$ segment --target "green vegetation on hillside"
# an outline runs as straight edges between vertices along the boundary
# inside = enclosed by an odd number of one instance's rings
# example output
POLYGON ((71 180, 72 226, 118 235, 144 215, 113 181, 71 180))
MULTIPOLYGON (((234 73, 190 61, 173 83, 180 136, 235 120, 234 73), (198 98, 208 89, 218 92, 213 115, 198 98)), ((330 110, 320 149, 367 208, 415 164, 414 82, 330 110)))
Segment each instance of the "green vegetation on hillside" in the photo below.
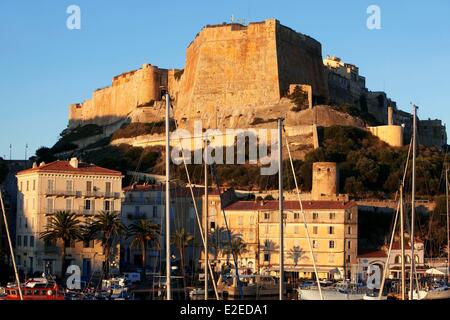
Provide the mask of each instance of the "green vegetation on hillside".
POLYGON ((71 130, 67 129, 63 131, 60 135, 60 140, 51 148, 53 154, 62 152, 75 150, 78 146, 72 142, 98 135, 103 133, 103 127, 93 124, 86 124, 88 125, 80 126, 71 130))
MULTIPOLYGON (((110 140, 116 140, 122 138, 131 138, 143 135, 152 134, 160 134, 165 132, 165 121, 158 121, 160 122, 140 123, 131 123, 122 125, 120 129, 115 132, 110 140)), ((175 131, 175 123, 172 119, 170 122, 170 127, 171 131, 175 131)))
POLYGON ((292 107, 290 111, 297 112, 308 109, 309 108, 308 101, 308 97, 307 93, 303 92, 300 87, 296 86, 293 93, 287 96, 295 105, 295 107, 292 107))
MULTIPOLYGON (((353 127, 334 126, 323 129, 323 142, 321 147, 307 154, 301 172, 304 179, 306 189, 311 189, 311 170, 313 162, 322 161, 330 161, 339 163, 340 181, 340 190, 355 197, 374 196, 380 196, 393 193, 397 191, 404 172, 404 167, 408 152, 408 146, 401 148, 392 148, 365 130, 353 127)), ((443 166, 444 154, 437 149, 420 146, 418 151, 416 176, 417 180, 417 195, 432 196, 440 192, 440 180, 443 166)), ((411 177, 409 171, 407 177, 411 177)))

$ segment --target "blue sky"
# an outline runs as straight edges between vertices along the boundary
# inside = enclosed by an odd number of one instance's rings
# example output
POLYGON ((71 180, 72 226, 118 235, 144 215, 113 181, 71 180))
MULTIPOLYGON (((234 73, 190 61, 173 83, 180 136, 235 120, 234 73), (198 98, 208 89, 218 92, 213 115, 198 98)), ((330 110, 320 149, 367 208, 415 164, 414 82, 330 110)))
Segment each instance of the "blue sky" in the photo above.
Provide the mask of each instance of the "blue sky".
POLYGON ((323 55, 333 54, 359 66, 361 75, 366 76, 369 90, 385 90, 392 99, 396 100, 400 108, 410 111, 410 102, 418 103, 420 118, 440 118, 450 124, 449 100, 450 84, 450 0, 412 1, 349 0, 343 1, 299 1, 231 0, 213 1, 70 0, 44 0, 38 1, 0 0, 0 156, 9 158, 9 144, 13 145, 13 158, 24 158, 25 144, 29 145, 28 157, 40 146, 50 146, 55 143, 59 134, 67 125, 68 105, 91 97, 92 90, 109 85, 113 76, 139 67, 146 62, 165 68, 184 67, 186 47, 203 26, 230 21, 232 15, 247 22, 276 18, 283 24, 317 39, 322 43, 323 55), (67 30, 66 25, 66 9, 71 3, 81 7, 81 30, 67 30), (371 3, 381 7, 381 30, 370 30, 366 28, 367 8, 371 3))

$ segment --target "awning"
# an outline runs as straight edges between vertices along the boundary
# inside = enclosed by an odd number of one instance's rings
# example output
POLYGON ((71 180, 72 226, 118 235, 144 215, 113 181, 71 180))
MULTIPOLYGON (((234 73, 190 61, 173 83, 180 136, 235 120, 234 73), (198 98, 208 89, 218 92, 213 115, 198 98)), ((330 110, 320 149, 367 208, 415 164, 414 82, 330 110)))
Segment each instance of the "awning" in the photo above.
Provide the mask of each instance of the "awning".
POLYGON ((426 271, 425 273, 429 275, 437 275, 442 276, 446 274, 445 271, 442 271, 436 268, 432 268, 427 270, 426 271))

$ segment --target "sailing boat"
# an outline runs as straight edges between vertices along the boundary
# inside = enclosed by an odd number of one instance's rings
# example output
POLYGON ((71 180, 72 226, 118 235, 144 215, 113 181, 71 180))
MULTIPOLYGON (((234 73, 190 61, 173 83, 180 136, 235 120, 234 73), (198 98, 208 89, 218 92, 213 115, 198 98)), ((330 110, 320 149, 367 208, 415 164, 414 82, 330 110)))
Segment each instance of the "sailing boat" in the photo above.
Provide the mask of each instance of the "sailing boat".
MULTIPOLYGON (((413 299, 416 300, 431 300, 446 299, 450 299, 450 288, 447 283, 443 282, 437 283, 435 282, 428 286, 424 289, 418 291, 418 293, 414 292, 413 299)), ((448 219, 449 217, 449 196, 448 189, 449 191, 448 178, 448 166, 445 171, 446 177, 446 192, 447 214, 447 235, 449 231, 448 219)), ((448 266, 450 261, 447 261, 447 280, 448 278, 449 269, 448 266)), ((449 243, 447 242, 447 250, 449 250, 449 243)), ((447 241, 449 241, 449 239, 447 236, 447 241)))
MULTIPOLYGON (((447 284, 443 284, 435 283, 421 289, 417 287, 417 291, 414 290, 415 259, 413 258, 411 260, 410 285, 409 296, 410 300, 427 300, 446 299, 450 299, 450 289, 447 284)), ((412 179, 412 200, 411 223, 411 257, 415 257, 414 252, 414 227, 415 205, 415 175, 416 141, 417 126, 416 123, 416 116, 417 106, 413 105, 413 144, 412 179)), ((446 189, 447 211, 447 219, 448 217, 448 181, 447 170, 446 173, 446 189)), ((447 227, 448 229, 448 222, 447 227)))

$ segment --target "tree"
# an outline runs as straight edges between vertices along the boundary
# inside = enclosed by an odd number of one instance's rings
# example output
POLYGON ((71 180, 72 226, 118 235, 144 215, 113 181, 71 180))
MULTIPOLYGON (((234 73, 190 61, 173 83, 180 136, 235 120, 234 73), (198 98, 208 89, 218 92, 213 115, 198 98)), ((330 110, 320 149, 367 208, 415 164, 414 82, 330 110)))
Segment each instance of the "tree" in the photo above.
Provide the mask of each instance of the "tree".
POLYGON ((237 261, 238 261, 241 255, 248 252, 247 245, 243 239, 241 235, 236 235, 232 238, 231 242, 231 246, 230 247, 230 243, 226 243, 225 247, 224 248, 224 253, 229 255, 233 253, 235 257, 237 261))
POLYGON ((68 211, 59 211, 55 213, 55 215, 51 216, 46 226, 44 231, 40 233, 40 238, 47 242, 57 242, 58 240, 62 240, 61 255, 61 277, 63 277, 65 273, 65 266, 66 248, 69 247, 72 241, 82 239, 82 231, 80 223, 75 214, 68 211))
POLYGON ((193 239, 193 236, 187 232, 186 232, 184 228, 183 228, 176 230, 174 234, 172 236, 172 242, 174 245, 178 250, 180 257, 180 266, 182 274, 183 280, 183 285, 185 289, 186 287, 185 267, 184 260, 184 251, 185 249, 193 239))
POLYGON ((215 228, 214 232, 209 234, 208 237, 208 248, 210 252, 214 255, 214 260, 218 260, 220 252, 221 253, 222 252, 225 245, 225 240, 223 239, 227 239, 228 234, 227 229, 221 226, 216 228, 215 228))
POLYGON ((305 254, 304 250, 299 246, 294 246, 288 251, 287 256, 288 258, 293 260, 295 266, 297 266, 298 262, 302 259, 305 254))
POLYGON ((160 226, 144 218, 141 218, 131 224, 128 228, 127 233, 127 237, 133 239, 131 245, 131 246, 135 248, 140 247, 142 255, 143 277, 145 280, 145 274, 147 251, 149 242, 153 242, 157 248, 159 246, 160 226))
POLYGON ((93 221, 89 227, 89 233, 96 239, 100 240, 103 248, 103 252, 105 256, 104 265, 104 270, 107 275, 109 274, 109 262, 111 250, 115 241, 116 241, 125 233, 126 229, 120 219, 118 213, 109 211, 102 211, 99 215, 95 216, 93 221))

